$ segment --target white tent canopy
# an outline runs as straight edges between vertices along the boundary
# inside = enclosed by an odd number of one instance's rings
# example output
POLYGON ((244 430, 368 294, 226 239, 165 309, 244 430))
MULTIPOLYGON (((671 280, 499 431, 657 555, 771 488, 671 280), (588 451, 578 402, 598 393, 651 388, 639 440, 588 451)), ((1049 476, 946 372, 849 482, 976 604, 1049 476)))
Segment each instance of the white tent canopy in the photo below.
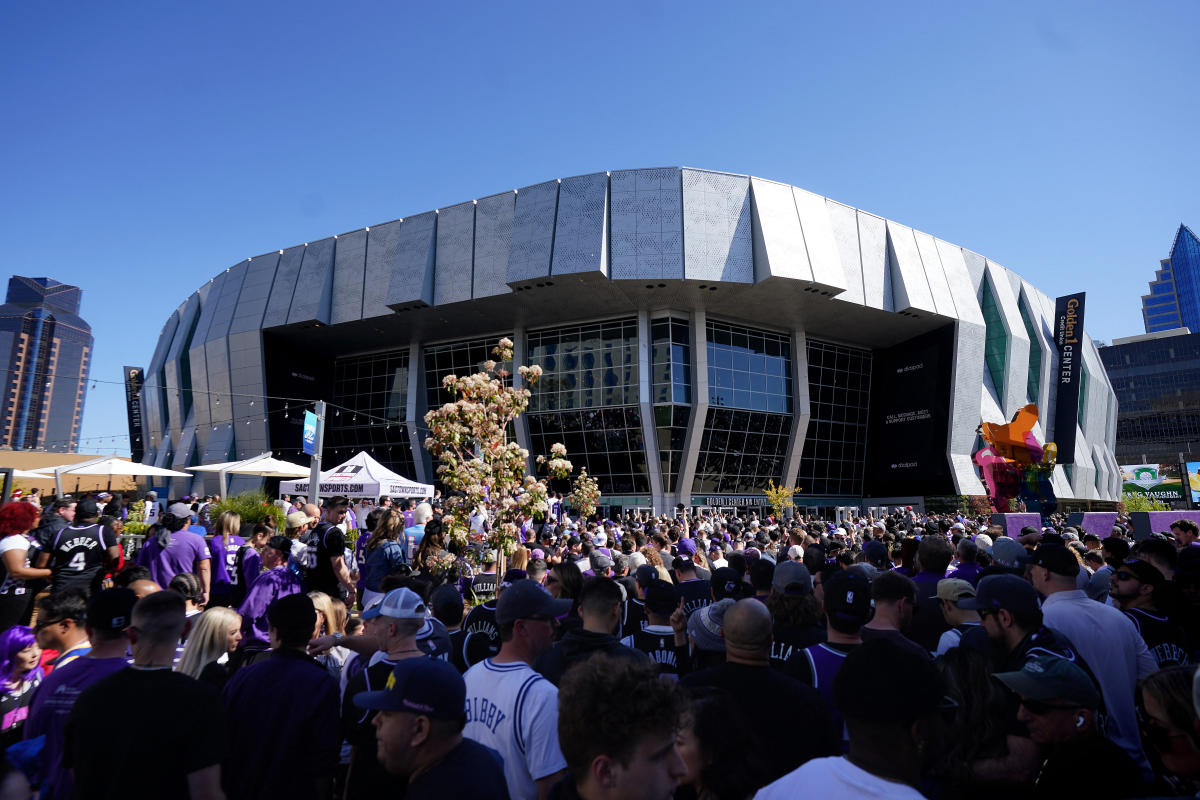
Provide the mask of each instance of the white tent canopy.
MULTIPOLYGON (((321 473, 319 496, 343 495, 352 498, 377 498, 382 496, 399 497, 433 497, 433 486, 417 483, 389 470, 363 451, 335 468, 321 473)), ((279 494, 302 495, 312 500, 319 495, 310 491, 310 480, 281 481, 279 494)))
POLYGON ((56 493, 62 494, 61 476, 66 475, 109 476, 160 477, 192 477, 189 473, 170 470, 115 457, 99 457, 93 460, 62 465, 38 468, 34 472, 53 476, 56 484, 56 493))
POLYGON ((227 478, 228 474, 267 477, 296 478, 310 474, 308 468, 275 458, 270 451, 242 461, 221 463, 187 468, 193 472, 219 472, 220 494, 224 497, 227 493, 227 478))

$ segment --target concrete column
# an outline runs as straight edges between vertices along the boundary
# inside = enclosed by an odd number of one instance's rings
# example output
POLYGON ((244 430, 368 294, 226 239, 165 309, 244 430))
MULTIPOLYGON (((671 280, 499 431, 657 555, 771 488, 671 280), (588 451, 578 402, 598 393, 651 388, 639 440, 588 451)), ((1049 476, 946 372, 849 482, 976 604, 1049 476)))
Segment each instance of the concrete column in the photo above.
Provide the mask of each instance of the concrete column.
MULTIPOLYGON (((527 337, 525 328, 521 326, 514 326, 512 337, 514 344, 512 370, 512 385, 517 388, 522 388, 523 382, 518 371, 519 366, 528 366, 527 337)), ((529 453, 526 466, 527 474, 536 475, 535 455, 532 451, 527 416, 523 414, 514 421, 515 436, 519 446, 529 453)))
POLYGON ((409 362, 408 385, 406 403, 405 426, 409 436, 412 455, 417 480, 422 483, 433 484, 434 477, 431 457, 422 445, 427 432, 421 410, 425 405, 424 398, 426 389, 423 356, 423 349, 419 342, 412 342, 409 347, 409 362))
POLYGON ((644 443, 644 453, 649 474, 653 508, 658 509, 665 508, 668 503, 664 487, 651 392, 652 366, 652 340, 649 310, 640 309, 637 314, 639 405, 644 443))
POLYGON ((791 334, 791 376, 793 383, 793 410, 788 452, 784 467, 783 486, 795 486, 802 457, 808 427, 811 417, 806 336, 805 330, 794 330, 791 334))
POLYGON ((690 498, 709 404, 709 392, 706 342, 707 338, 706 312, 698 310, 691 313, 691 362, 693 381, 693 401, 688 429, 684 444, 684 453, 679 478, 678 502, 687 505, 690 498))

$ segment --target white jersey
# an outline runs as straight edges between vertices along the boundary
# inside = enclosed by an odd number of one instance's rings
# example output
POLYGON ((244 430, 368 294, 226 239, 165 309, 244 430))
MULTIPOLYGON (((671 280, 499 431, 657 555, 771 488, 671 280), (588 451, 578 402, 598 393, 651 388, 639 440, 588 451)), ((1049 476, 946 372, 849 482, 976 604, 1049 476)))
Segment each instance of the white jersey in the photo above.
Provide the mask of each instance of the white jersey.
POLYGON ((502 755, 507 786, 512 800, 536 800, 538 794, 535 781, 565 769, 566 763, 559 746, 557 736, 558 709, 557 688, 523 662, 496 664, 490 658, 473 665, 464 675, 466 686, 466 724, 463 735, 497 751, 502 755))

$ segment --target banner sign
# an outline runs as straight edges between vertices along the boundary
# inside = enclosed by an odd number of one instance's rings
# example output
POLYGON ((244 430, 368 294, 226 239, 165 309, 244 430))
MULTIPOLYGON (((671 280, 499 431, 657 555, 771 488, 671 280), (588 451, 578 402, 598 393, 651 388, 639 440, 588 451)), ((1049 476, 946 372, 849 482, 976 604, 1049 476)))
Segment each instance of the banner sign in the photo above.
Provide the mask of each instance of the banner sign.
POLYGON ((303 425, 303 453, 311 455, 315 455, 315 445, 318 419, 315 413, 311 411, 305 411, 303 425))
POLYGON ((1184 488, 1178 464, 1137 464, 1133 465, 1120 465, 1122 476, 1122 492, 1141 495, 1151 499, 1168 501, 1185 499, 1184 488))
POLYGON ((1193 506, 1200 506, 1200 462, 1187 462, 1185 469, 1188 489, 1193 506))
POLYGON ((135 463, 141 463, 145 453, 142 430, 142 416, 140 392, 144 384, 144 371, 140 367, 123 366, 131 459, 135 463))
POLYGON ((1085 293, 1081 292, 1057 298, 1055 310, 1055 342, 1059 358, 1056 395, 1057 399, 1055 416, 1054 441, 1057 447, 1057 462, 1061 464, 1074 464, 1075 446, 1080 387, 1083 367, 1083 346, 1085 293))

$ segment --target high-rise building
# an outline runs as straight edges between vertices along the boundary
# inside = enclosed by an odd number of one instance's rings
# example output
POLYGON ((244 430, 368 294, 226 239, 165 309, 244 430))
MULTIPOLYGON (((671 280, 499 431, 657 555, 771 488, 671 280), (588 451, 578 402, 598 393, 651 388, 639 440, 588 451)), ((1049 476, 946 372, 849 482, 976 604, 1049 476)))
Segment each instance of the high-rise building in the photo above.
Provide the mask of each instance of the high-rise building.
POLYGON ((35 278, 15 276, 10 279, 5 303, 0 306, 0 358, 6 357, 7 368, 3 378, 3 404, 0 408, 0 446, 20 450, 37 449, 74 452, 77 448, 93 345, 90 325, 78 316, 81 298, 80 288, 43 277, 35 278))
POLYGON ((1200 239, 1185 225, 1181 224, 1177 232, 1168 258, 1161 261, 1154 281, 1150 283, 1150 294, 1142 297, 1144 323, 1147 334, 1185 327, 1195 331, 1200 330, 1200 239))

